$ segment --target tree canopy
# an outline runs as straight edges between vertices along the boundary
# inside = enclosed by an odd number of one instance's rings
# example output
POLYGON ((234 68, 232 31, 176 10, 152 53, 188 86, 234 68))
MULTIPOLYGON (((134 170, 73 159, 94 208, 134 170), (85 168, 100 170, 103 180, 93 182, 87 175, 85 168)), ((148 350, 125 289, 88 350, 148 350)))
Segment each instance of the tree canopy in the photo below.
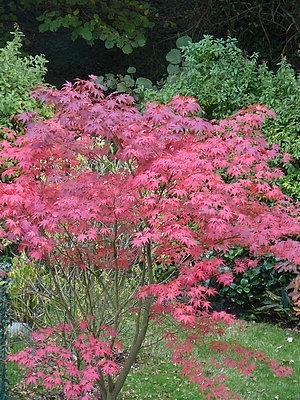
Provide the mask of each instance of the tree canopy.
POLYGON ((0 6, 0 28, 4 33, 3 38, 12 28, 12 23, 17 22, 26 36, 34 38, 37 34, 37 29, 42 32, 62 30, 70 34, 73 39, 82 38, 90 44, 100 40, 104 42, 108 50, 115 46, 127 54, 131 53, 135 48, 143 46, 148 40, 155 49, 152 55, 155 60, 161 48, 171 48, 178 36, 188 34, 196 41, 200 40, 205 33, 220 37, 232 36, 237 38, 240 46, 250 53, 257 52, 274 67, 283 55, 295 66, 299 66, 299 60, 297 55, 300 32, 300 5, 297 0, 239 1, 221 1, 217 0, 209 1, 192 0, 188 2, 181 0, 172 0, 167 2, 158 0, 128 0, 124 1, 116 0, 109 1, 89 0, 31 0, 21 1, 8 2, 0 6))
MULTIPOLYGON (((186 331, 184 344, 177 342, 175 333, 167 332, 166 338, 175 351, 173 361, 183 366, 183 373, 209 398, 240 398, 223 384, 224 377, 213 378, 206 376, 200 359, 193 356, 193 346, 213 331, 222 332, 217 322, 231 322, 232 316, 211 308, 210 301, 217 292, 209 283, 212 278, 224 286, 232 284, 233 276, 224 263, 221 254, 234 246, 249 248, 249 257, 237 262, 234 269, 241 271, 254 266, 256 258, 271 253, 278 259, 278 267, 298 271, 300 243, 296 239, 300 232, 298 219, 299 209, 272 181, 283 173, 269 165, 270 160, 281 156, 277 145, 268 145, 259 132, 262 120, 275 115, 263 106, 253 106, 219 122, 205 120, 197 116, 200 107, 192 97, 175 96, 168 105, 149 104, 144 113, 138 112, 130 95, 113 93, 105 98, 101 85, 95 84, 96 76, 90 80, 66 84, 62 90, 40 89, 34 95, 54 106, 54 116, 46 120, 29 112, 18 117, 26 126, 26 135, 19 137, 7 127, 7 140, 1 142, 1 166, 11 165, 2 173, 2 179, 8 176, 11 181, 0 185, 1 244, 17 243, 19 251, 19 258, 52 276, 54 289, 52 293, 58 325, 49 327, 33 335, 37 345, 10 357, 28 370, 27 383, 41 383, 46 389, 61 386, 67 398, 94 399, 98 389, 105 400, 115 400, 145 339, 150 321, 170 317, 186 331), (155 281, 154 266, 159 265, 175 265, 177 274, 166 281, 155 281), (116 364, 115 355, 125 348, 123 368, 116 364), (129 320, 133 334, 127 337, 129 320)), ((265 358, 263 353, 234 346, 235 351, 242 357, 241 372, 247 374, 254 369, 252 360, 266 361, 276 375, 285 376, 293 371, 265 358)), ((213 346, 221 351, 228 347, 218 340, 213 346)), ((300 302, 295 280, 295 303, 300 302)), ((283 163, 290 159, 283 155, 283 163)))

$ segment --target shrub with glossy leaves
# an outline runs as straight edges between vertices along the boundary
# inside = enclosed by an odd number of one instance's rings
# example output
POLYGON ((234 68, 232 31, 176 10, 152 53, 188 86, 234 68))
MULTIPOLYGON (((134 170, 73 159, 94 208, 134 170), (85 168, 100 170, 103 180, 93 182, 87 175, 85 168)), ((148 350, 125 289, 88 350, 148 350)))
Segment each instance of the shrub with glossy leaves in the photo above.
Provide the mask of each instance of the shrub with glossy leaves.
POLYGON ((286 288, 295 277, 294 274, 285 272, 280 273, 276 267, 278 261, 270 255, 263 256, 261 259, 252 260, 252 268, 245 271, 239 268, 240 263, 243 258, 248 257, 247 250, 240 248, 233 248, 223 256, 225 265, 224 266, 225 270, 232 271, 235 280, 228 286, 222 288, 219 284, 217 287, 219 293, 216 298, 216 307, 221 308, 230 309, 234 312, 238 312, 239 316, 248 319, 260 320, 281 323, 284 325, 296 323, 298 319, 293 312, 293 304, 287 295, 286 288))
MULTIPOLYGON (((280 156, 278 147, 268 145, 259 132, 262 120, 274 114, 262 106, 254 106, 217 123, 197 117, 200 107, 192 97, 175 96, 168 105, 148 104, 145 113, 138 112, 130 95, 113 93, 105 98, 101 85, 95 84, 96 76, 90 81, 77 81, 73 86, 69 83, 61 90, 42 90, 35 93, 37 97, 54 105, 55 113, 49 120, 32 118, 29 113, 19 116, 26 125, 26 135, 17 138, 13 131, 6 132, 14 141, 2 141, 1 163, 14 162, 1 176, 11 178, 10 183, 0 185, 1 237, 5 242, 17 242, 19 252, 26 252, 29 261, 35 259, 37 271, 41 265, 53 275, 57 306, 74 335, 78 335, 78 319, 92 319, 88 328, 92 340, 100 340, 102 332, 111 329, 118 333, 118 342, 126 350, 120 371, 105 371, 99 363, 94 364, 98 380, 92 382, 91 392, 97 389, 105 400, 116 399, 145 339, 149 323, 166 316, 186 330, 185 345, 174 342, 174 361, 183 366, 183 373, 193 381, 207 397, 229 398, 231 392, 223 383, 224 377, 205 377, 201 361, 193 356, 193 345, 201 342, 203 336, 213 332, 223 333, 218 322, 231 322, 233 317, 210 309, 210 299, 217 291, 208 284, 212 278, 225 287, 233 282, 233 274, 224 269, 222 256, 208 257, 212 251, 225 252, 234 245, 249 248, 250 258, 272 253, 281 260, 281 267, 298 269, 300 244, 293 239, 300 231, 298 220, 299 208, 271 181, 282 175, 280 170, 269 166, 270 160, 280 156), (178 271, 174 279, 164 283, 155 281, 153 270, 156 264, 175 265, 178 271), (128 322, 134 334, 128 336, 128 322), (72 304, 67 303, 72 295, 72 304)), ((104 352, 105 361, 114 362, 115 333, 106 338, 112 352, 104 352)), ((275 370, 281 377, 292 371, 276 364, 275 370)), ((84 374, 86 367, 83 354, 78 352, 76 356, 84 374)), ((66 367, 57 353, 52 360, 60 367, 66 367)), ((251 268, 251 259, 245 259, 240 267, 244 269, 251 268)), ((45 388, 50 380, 40 373, 41 382, 45 388)), ((61 335, 61 344, 68 348, 67 335, 61 335)), ((71 394, 65 389, 66 398, 78 398, 77 394, 71 394)), ((18 355, 13 359, 22 364, 25 357, 18 355)), ((28 365, 29 371, 42 365, 28 365)), ((33 347, 29 354, 36 354, 33 347)), ((58 386, 66 388, 62 381, 58 386)))

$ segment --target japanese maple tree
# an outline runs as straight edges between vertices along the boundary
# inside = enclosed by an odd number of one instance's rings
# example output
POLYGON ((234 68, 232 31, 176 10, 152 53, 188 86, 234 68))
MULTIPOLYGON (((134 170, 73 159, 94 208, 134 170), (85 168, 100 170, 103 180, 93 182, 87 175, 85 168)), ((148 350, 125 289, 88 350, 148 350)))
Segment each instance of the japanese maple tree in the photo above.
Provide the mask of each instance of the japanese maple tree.
MULTIPOLYGON (((8 140, 1 143, 1 164, 6 167, 2 175, 11 179, 0 186, 1 237, 4 243, 17 243, 20 256, 35 264, 36 268, 51 275, 53 287, 49 289, 56 302, 57 327, 46 327, 32 336, 37 345, 9 358, 28 368, 27 383, 43 383, 46 389, 63 388, 66 398, 99 399, 112 400, 117 398, 147 334, 149 322, 153 319, 171 315, 186 331, 185 343, 181 343, 172 332, 166 332, 166 339, 174 351, 174 362, 182 365, 184 374, 197 384, 207 397, 238 398, 223 383, 223 377, 206 378, 200 361, 193 356, 193 345, 201 340, 202 336, 219 329, 219 321, 231 322, 232 316, 210 309, 210 298, 217 293, 209 284, 211 278, 224 285, 229 285, 233 279, 220 255, 232 246, 242 246, 249 249, 250 258, 238 261, 236 268, 240 271, 255 265, 255 258, 270 252, 278 258, 280 267, 297 271, 300 260, 298 209, 272 181, 281 175, 281 171, 270 166, 270 160, 281 156, 278 147, 268 145, 259 132, 262 119, 275 116, 263 106, 254 106, 220 122, 203 120, 196 115, 200 108, 193 98, 176 96, 168 105, 149 104, 143 114, 137 110, 130 95, 113 93, 106 98, 101 87, 92 76, 90 81, 67 83, 62 90, 44 89, 33 94, 54 106, 54 116, 46 121, 31 113, 18 116, 26 126, 26 135, 17 138, 13 131, 7 131, 8 140), (159 265, 176 267, 176 273, 171 280, 156 282, 153 270, 159 265)), ((251 360, 265 360, 279 377, 288 374, 290 370, 279 366, 274 360, 267 360, 262 353, 236 347, 230 348, 242 357, 239 364, 228 361, 228 366, 237 366, 248 375, 255 367, 251 360)), ((228 346, 213 342, 212 348, 227 351, 228 346)))

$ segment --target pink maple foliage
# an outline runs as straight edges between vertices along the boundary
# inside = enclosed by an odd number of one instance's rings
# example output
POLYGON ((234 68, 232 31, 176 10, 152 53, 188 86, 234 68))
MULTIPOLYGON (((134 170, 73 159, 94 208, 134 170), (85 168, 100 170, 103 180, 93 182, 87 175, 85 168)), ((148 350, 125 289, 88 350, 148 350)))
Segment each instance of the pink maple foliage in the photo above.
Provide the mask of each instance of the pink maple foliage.
MULTIPOLYGON (((271 168, 269 161, 281 155, 277 146, 269 146, 258 131, 263 119, 275 116, 263 106, 254 106, 217 123, 206 121, 196 115, 200 108, 193 98, 174 97, 168 105, 148 104, 144 113, 138 112, 130 95, 113 93, 105 97, 101 86, 92 81, 77 81, 73 84, 67 83, 62 90, 46 89, 33 93, 37 97, 54 105, 55 114, 48 120, 21 116, 26 123, 26 135, 1 142, 0 164, 4 167, 10 161, 10 166, 2 173, 11 180, 0 185, 1 238, 18 244, 19 251, 41 264, 66 270, 76 267, 83 272, 99 275, 110 270, 116 280, 135 276, 136 287, 132 288, 131 309, 137 316, 136 333, 120 372, 113 360, 114 333, 104 343, 94 333, 79 335, 73 345, 86 365, 84 370, 77 368, 71 351, 48 342, 48 333, 35 337, 38 347, 9 357, 31 370, 36 369, 50 356, 55 365, 65 369, 64 375, 55 369, 50 372, 30 372, 27 383, 40 379, 46 388, 62 386, 67 398, 76 398, 98 386, 103 399, 115 399, 119 393, 146 335, 149 319, 168 314, 198 338, 214 330, 219 321, 231 322, 232 316, 211 310, 209 300, 217 292, 207 284, 212 277, 224 285, 229 285, 234 277, 224 269, 221 257, 209 257, 209 252, 225 252, 236 245, 248 248, 252 258, 271 253, 297 267, 300 263, 300 243, 294 239, 300 232, 297 216, 300 210, 271 182, 283 174, 279 169, 271 168), (156 282, 152 272, 155 265, 176 266, 177 273, 167 282, 156 282)), ((230 398, 231 394, 222 379, 205 378, 200 360, 183 355, 179 344, 174 346, 174 360, 183 365, 183 373, 200 386, 207 397, 230 398)), ((104 327, 118 330, 126 306, 120 300, 122 287, 117 285, 114 303, 108 295, 102 307, 112 307, 117 318, 108 317, 102 321, 104 327)), ((195 336, 191 338, 188 333, 184 351, 191 354, 195 336)), ((247 375, 253 371, 253 363, 237 366, 247 375)), ((246 261, 236 263, 236 272, 243 272, 249 265, 246 261)), ((291 372, 276 367, 280 376, 291 372)), ((87 310, 97 320, 97 311, 87 310)), ((87 327, 84 322, 78 329, 85 331, 87 327)), ((69 309, 66 317, 72 320, 69 309)), ((70 320, 73 331, 76 326, 70 320)))
MULTIPOLYGON (((31 348, 26 348, 18 353, 8 356, 8 360, 17 362, 19 366, 24 367, 29 371, 25 378, 25 383, 35 385, 40 382, 44 386, 46 390, 51 390, 55 388, 62 388, 66 399, 76 399, 84 397, 87 400, 97 399, 97 381, 102 374, 111 375, 118 374, 119 370, 119 365, 112 359, 113 355, 113 350, 109 341, 103 341, 96 338, 89 332, 89 324, 85 321, 78 324, 79 333, 74 336, 74 327, 62 324, 57 327, 49 329, 41 329, 38 333, 34 332, 31 336, 35 343, 35 347, 31 348), (68 335, 68 340, 69 348, 60 345, 58 338, 63 333, 68 335), (84 365, 80 365, 79 360, 84 361, 84 365)), ((104 337, 106 332, 105 327, 102 326, 104 337)))

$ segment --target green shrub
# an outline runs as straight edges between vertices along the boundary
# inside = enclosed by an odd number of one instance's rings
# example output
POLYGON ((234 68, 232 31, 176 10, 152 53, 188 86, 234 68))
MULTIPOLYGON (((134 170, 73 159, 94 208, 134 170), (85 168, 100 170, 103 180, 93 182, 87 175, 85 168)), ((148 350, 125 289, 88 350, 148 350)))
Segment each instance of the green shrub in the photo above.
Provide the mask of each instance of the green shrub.
MULTIPOLYGON (((215 39, 211 36, 205 36, 199 43, 190 43, 185 46, 181 46, 182 60, 180 70, 176 72, 176 68, 171 68, 170 65, 178 65, 177 61, 181 58, 170 57, 175 49, 171 50, 166 57, 170 64, 167 69, 171 71, 166 81, 157 92, 152 91, 148 91, 148 99, 160 102, 168 102, 176 94, 195 97, 201 106, 203 114, 207 119, 217 118, 219 119, 227 116, 238 110, 245 105, 254 103, 258 97, 259 85, 257 77, 259 72, 257 63, 258 55, 256 54, 250 57, 245 56, 242 50, 237 47, 235 38, 222 39, 215 39)), ((260 68, 267 69, 263 64, 260 68)))
POLYGON ((260 95, 259 102, 265 104, 270 108, 274 109, 277 115, 277 119, 265 121, 262 131, 265 137, 272 143, 276 143, 285 151, 292 155, 292 163, 284 167, 286 175, 280 182, 284 191, 296 200, 300 200, 300 75, 299 77, 284 58, 279 65, 279 70, 275 73, 270 72, 262 77, 262 89, 260 95))
POLYGON ((299 109, 300 82, 292 68, 284 59, 278 64, 279 68, 277 72, 270 71, 266 64, 258 62, 258 53, 249 56, 238 47, 236 39, 230 37, 226 39, 215 39, 207 34, 200 42, 193 43, 186 37, 184 46, 177 40, 178 49, 173 49, 167 54, 166 58, 169 62, 167 79, 160 83, 158 90, 148 89, 146 96, 148 100, 165 103, 170 101, 174 95, 178 94, 195 97, 202 108, 203 116, 209 119, 215 118, 219 119, 224 118, 244 107, 256 103, 265 104, 279 113, 281 108, 290 110, 299 109))
POLYGON ((143 102, 144 98, 144 91, 153 87, 152 81, 147 78, 141 77, 135 78, 136 71, 136 67, 129 67, 127 70, 127 74, 124 75, 120 74, 115 74, 109 73, 98 77, 96 82, 102 85, 107 94, 117 91, 123 93, 127 93, 131 95, 135 100, 138 108, 143 102))
POLYGON ((205 36, 199 43, 189 43, 185 46, 177 45, 180 49, 172 49, 166 57, 169 62, 167 79, 160 85, 159 89, 148 89, 144 94, 146 100, 165 103, 169 102, 174 95, 178 94, 195 97, 202 108, 202 116, 209 119, 219 119, 224 118, 244 107, 254 104, 264 104, 275 111, 277 115, 277 119, 268 119, 261 130, 268 141, 277 143, 282 149, 292 155, 293 160, 286 170, 288 176, 282 180, 281 185, 286 192, 297 199, 300 199, 300 174, 299 170, 300 160, 300 79, 284 58, 280 63, 276 72, 269 70, 266 64, 258 62, 258 53, 249 56, 237 47, 237 40, 233 38, 221 39, 215 39, 211 36, 205 36))
MULTIPOLYGON (((46 60, 44 56, 38 55, 34 57, 30 56, 24 56, 22 53, 22 44, 23 34, 16 28, 12 34, 13 38, 9 41, 5 47, 0 49, 0 68, 1 72, 0 76, 0 140, 4 138, 6 134, 2 127, 14 128, 19 134, 23 133, 22 123, 13 118, 16 114, 28 111, 35 111, 46 118, 52 114, 51 108, 30 97, 31 91, 41 85, 43 85, 44 77, 47 71, 46 66, 46 60)), ((30 275, 29 269, 25 270, 19 270, 19 277, 18 286, 14 285, 14 291, 10 291, 10 295, 15 296, 11 304, 14 309, 15 313, 14 317, 21 318, 22 322, 25 314, 25 307, 29 305, 25 302, 35 300, 33 296, 25 290, 24 286, 27 281, 23 278, 30 275), (20 276, 23 271, 24 277, 20 276), (16 305, 20 307, 17 310, 16 305)), ((9 161, 1 166, 0 173, 13 163, 9 161)), ((9 181, 11 177, 2 177, 0 181, 9 181)), ((11 289, 12 282, 10 282, 9 289, 11 289)), ((12 266, 12 270, 16 269, 12 266)))
POLYGON ((13 34, 13 39, 7 43, 6 47, 0 49, 0 68, 1 72, 0 77, 0 125, 9 127, 13 125, 12 118, 13 116, 22 112, 35 110, 45 116, 51 111, 43 105, 34 99, 30 98, 30 92, 37 87, 43 84, 44 77, 46 73, 46 60, 43 55, 31 56, 23 56, 21 51, 23 35, 17 28, 13 34))
POLYGON ((248 269, 242 273, 234 272, 234 264, 236 259, 241 258, 248 255, 245 249, 239 248, 232 248, 228 253, 224 255, 225 268, 232 271, 234 278, 234 282, 229 286, 225 286, 217 285, 219 294, 216 298, 216 302, 219 306, 231 309, 247 319, 252 319, 260 321, 277 322, 286 324, 291 323, 296 323, 296 319, 291 300, 287 297, 286 288, 293 278, 293 273, 281 273, 274 267, 279 262, 273 256, 269 255, 262 257, 259 261, 256 267, 248 269))

